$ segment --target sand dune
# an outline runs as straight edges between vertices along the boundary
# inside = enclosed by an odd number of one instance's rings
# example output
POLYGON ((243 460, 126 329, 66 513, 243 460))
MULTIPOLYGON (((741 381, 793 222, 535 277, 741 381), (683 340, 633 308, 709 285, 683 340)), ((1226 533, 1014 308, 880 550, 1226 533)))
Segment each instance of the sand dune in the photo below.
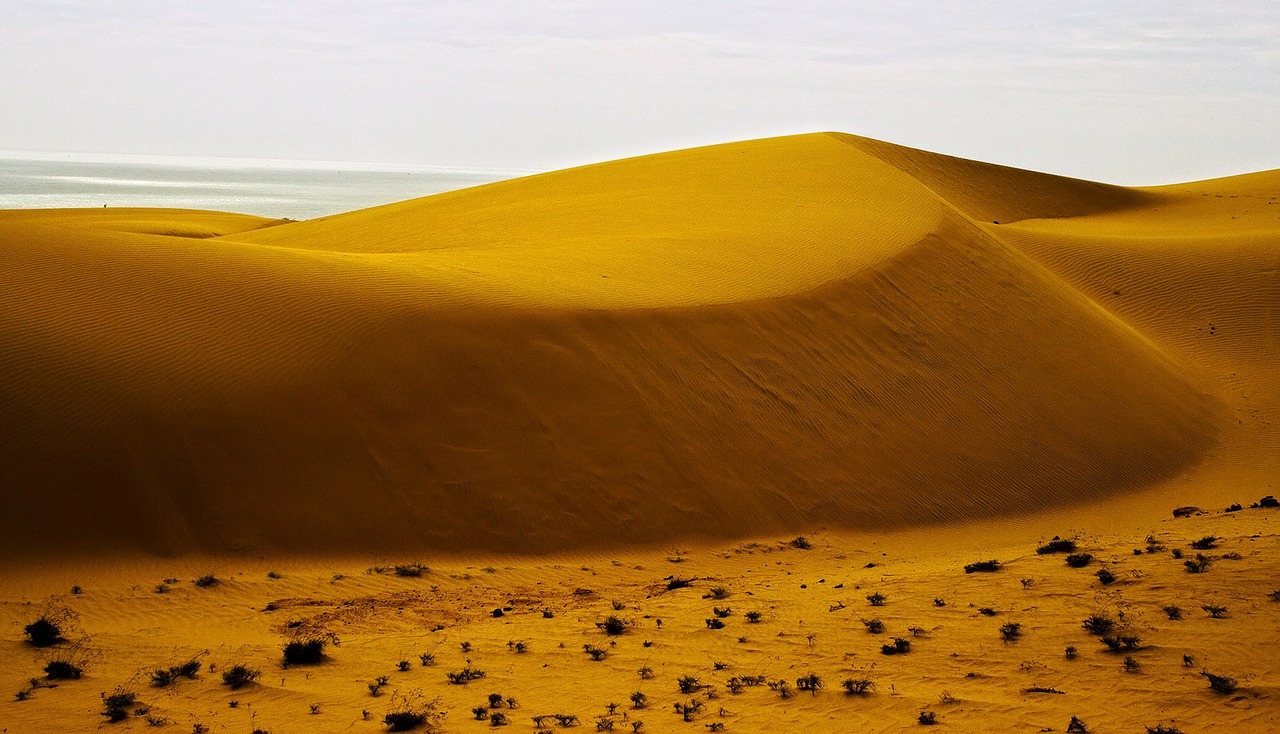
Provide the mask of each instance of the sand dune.
POLYGON ((354 549, 532 552, 749 536, 811 528, 885 528, 1061 507, 1178 482, 1204 486, 1223 475, 1264 488, 1277 469, 1277 291, 1280 175, 1274 172, 1173 187, 1127 189, 965 161, 846 135, 819 134, 716 146, 566 170, 307 222, 281 223, 234 215, 152 210, 0 212, 0 457, 7 510, 0 518, 0 552, 10 557, 89 550, 337 552, 354 549))

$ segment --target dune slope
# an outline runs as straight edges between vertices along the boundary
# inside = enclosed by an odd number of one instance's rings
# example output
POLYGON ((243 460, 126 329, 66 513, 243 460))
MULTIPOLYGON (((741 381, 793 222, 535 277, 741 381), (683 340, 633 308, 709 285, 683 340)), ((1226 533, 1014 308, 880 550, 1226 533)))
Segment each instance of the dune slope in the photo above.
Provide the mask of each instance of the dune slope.
MULTIPOLYGON (((13 555, 110 548, 159 552, 260 550, 325 551, 421 548, 526 552, 835 527, 882 527, 980 517, 1080 502, 1185 476, 1221 446, 1238 404, 1189 349, 1166 333, 1170 316, 1158 308, 1111 309, 1089 269, 1073 270, 1053 255, 1070 245, 1035 223, 1127 216, 1152 202, 1185 202, 1194 192, 1124 189, 947 158, 849 136, 821 134, 716 146, 584 167, 305 222, 281 224, 232 215, 149 211, 0 213, 0 457, 9 509, 0 518, 0 551, 13 555)), ((1268 370, 1269 325, 1241 343, 1268 370)), ((1240 268, 1229 264, 1218 279, 1234 283, 1240 268)))

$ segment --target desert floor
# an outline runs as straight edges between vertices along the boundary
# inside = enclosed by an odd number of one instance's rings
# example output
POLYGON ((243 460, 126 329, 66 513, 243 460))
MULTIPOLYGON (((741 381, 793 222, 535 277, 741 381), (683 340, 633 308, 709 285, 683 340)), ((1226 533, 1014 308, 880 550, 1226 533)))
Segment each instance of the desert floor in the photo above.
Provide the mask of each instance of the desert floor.
POLYGON ((432 558, 285 560, 197 558, 6 569, 0 612, 0 667, 7 693, 0 702, 1 730, 13 732, 168 728, 181 731, 380 731, 386 714, 406 704, 435 702, 445 731, 487 731, 493 720, 476 720, 475 707, 504 715, 512 730, 536 730, 535 718, 571 714, 586 729, 682 731, 898 731, 915 729, 921 712, 933 712, 942 731, 1064 731, 1074 715, 1095 732, 1139 732, 1161 724, 1188 732, 1266 732, 1280 726, 1280 671, 1275 653, 1280 619, 1280 510, 1246 508, 1099 531, 1063 524, 1061 533, 1094 559, 1082 569, 1066 565, 1063 554, 1037 554, 1032 525, 1061 518, 1030 519, 993 528, 969 527, 858 535, 818 532, 802 550, 790 538, 612 555, 474 559, 432 558), (77 642, 40 650, 25 643, 21 628, 49 610, 74 610, 66 637, 77 642), (319 664, 283 666, 282 648, 295 628, 337 636, 319 664), (1116 622, 1109 634, 1137 638, 1136 649, 1113 652, 1081 624, 1095 614, 1116 622), (138 695, 126 721, 107 725, 101 697, 122 687, 138 695), (85 669, 79 680, 48 681, 42 669, 52 659, 72 660, 85 669), (151 674, 193 659, 202 664, 195 676, 157 687, 151 674), (233 691, 221 676, 237 664, 261 673, 255 682, 233 691), (1204 672, 1233 678, 1239 687, 1227 694, 1212 690, 1204 672), (470 668, 485 675, 467 684, 450 684, 447 675, 470 668), (872 681, 874 688, 855 696, 841 688, 845 680, 872 681), (965 573, 965 564, 999 559, 999 571, 965 573), (822 680, 816 693, 795 691, 797 680, 813 674, 822 680), (898 638, 910 641, 908 652, 886 656, 880 648, 898 638), (614 637, 597 626, 613 615, 626 629, 614 637), (1199 554, 1213 560, 1201 574, 1185 568, 1199 554), (688 724, 674 706, 702 702, 688 724), (1213 548, 1198 552, 1190 542, 1218 536, 1213 548), (763 680, 732 693, 732 678, 763 680), (682 694, 680 678, 696 678, 698 687, 682 694), (779 680, 788 683, 790 698, 768 686, 779 680), (193 581, 209 573, 217 582, 201 589, 193 581), (1018 636, 1005 640, 1001 627, 1018 624, 1018 636), (721 630, 708 627, 718 608, 724 615, 721 630), (1112 571, 1115 581, 1101 584, 1100 569, 1112 571), (497 693, 504 702, 490 710, 489 695, 497 693), (870 620, 881 620, 883 632, 869 632, 870 620), (585 645, 605 651, 595 662, 585 645), (1226 608, 1216 619, 1204 607, 1226 608))

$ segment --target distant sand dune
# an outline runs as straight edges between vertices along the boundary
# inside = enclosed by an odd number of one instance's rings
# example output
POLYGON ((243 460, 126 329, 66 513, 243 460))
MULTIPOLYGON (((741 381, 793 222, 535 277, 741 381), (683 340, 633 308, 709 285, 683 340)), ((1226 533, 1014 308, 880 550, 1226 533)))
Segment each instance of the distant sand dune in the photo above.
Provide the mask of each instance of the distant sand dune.
POLYGON ((1207 483, 1227 462, 1260 482, 1277 468, 1280 234, 1279 172, 1181 186, 1128 189, 966 161, 845 135, 819 134, 716 146, 571 169, 311 221, 282 224, 240 215, 156 210, 0 212, 0 462, 5 478, 0 550, 9 555, 108 548, 171 553, 242 550, 325 551, 423 548, 531 552, 804 530, 816 526, 875 528, 983 517, 1074 504, 1190 476, 1207 483))

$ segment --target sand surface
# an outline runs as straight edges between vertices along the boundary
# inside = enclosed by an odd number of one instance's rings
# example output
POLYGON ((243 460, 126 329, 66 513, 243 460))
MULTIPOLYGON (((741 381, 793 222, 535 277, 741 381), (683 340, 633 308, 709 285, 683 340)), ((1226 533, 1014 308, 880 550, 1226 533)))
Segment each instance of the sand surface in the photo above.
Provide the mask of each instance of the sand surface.
POLYGON ((616 730, 687 731, 903 730, 926 708, 954 731, 1062 731, 1077 714, 1095 731, 1137 731, 1161 721, 1192 731, 1275 731, 1278 716, 1277 511, 1247 506, 1277 491, 1280 448, 1280 170, 1159 188, 1123 188, 968 161, 843 134, 815 134, 723 145, 587 166, 298 223, 175 209, 0 211, 0 624, 0 681, 28 700, 0 696, 0 732, 148 727, 142 716, 105 725, 99 695, 127 683, 168 727, 252 732, 378 730, 394 693, 440 697, 448 731, 489 728, 469 712, 493 691, 520 699, 510 725, 532 731, 532 716, 567 711, 591 729, 614 701, 616 730), (49 655, 24 643, 22 630, 48 605, 75 611, 86 677, 30 690, 49 655), (292 622, 342 638, 322 665, 280 668, 281 640, 292 622), (1106 653, 1079 621, 1098 611, 1144 640, 1136 651, 1106 653), (814 671, 827 688, 785 699, 763 686, 728 692, 733 674, 793 680, 814 671), (1080 570, 1033 551, 1052 534, 1073 535, 1096 560, 1080 570), (199 678, 153 689, 148 671, 200 655, 199 678), (1222 535, 1206 573, 1186 572, 1192 539, 1222 535), (232 693, 219 673, 239 661, 263 672, 256 683, 232 693), (449 686, 444 673, 464 666, 466 641, 486 679, 449 686), (1208 689, 1203 669, 1235 676, 1241 689, 1225 697, 1208 689), (432 569, 413 579, 367 569, 421 561, 432 569), (874 678, 874 694, 847 697, 841 679, 874 678), (1006 562, 998 573, 964 574, 963 565, 990 557, 1006 562), (882 656, 880 645, 898 635, 914 640, 910 654, 882 656), (633 625, 615 639, 594 626, 612 613, 633 625), (698 697, 706 707, 687 724, 671 707, 698 697), (674 681, 685 674, 715 686, 681 696, 674 681), (724 630, 707 629, 713 606, 733 607, 724 630), (1204 515, 1172 520, 1178 505, 1201 505, 1204 515), (671 575, 698 579, 691 588, 666 591, 671 575), (816 547, 799 551, 784 542, 803 532, 816 547), (608 647, 599 663, 582 653, 584 643, 608 647), (1004 623, 1020 622, 1023 636, 1001 640, 1004 623), (1104 564, 1120 578, 1106 585, 1093 575, 1104 564), (1217 620, 1199 608, 1220 603, 1231 611, 1217 620), (630 710, 635 690, 649 695, 649 708, 630 710), (205 589, 190 581, 208 572, 221 581, 205 589), (727 600, 701 598, 723 585, 727 600), (874 614, 887 631, 865 631, 874 614))

